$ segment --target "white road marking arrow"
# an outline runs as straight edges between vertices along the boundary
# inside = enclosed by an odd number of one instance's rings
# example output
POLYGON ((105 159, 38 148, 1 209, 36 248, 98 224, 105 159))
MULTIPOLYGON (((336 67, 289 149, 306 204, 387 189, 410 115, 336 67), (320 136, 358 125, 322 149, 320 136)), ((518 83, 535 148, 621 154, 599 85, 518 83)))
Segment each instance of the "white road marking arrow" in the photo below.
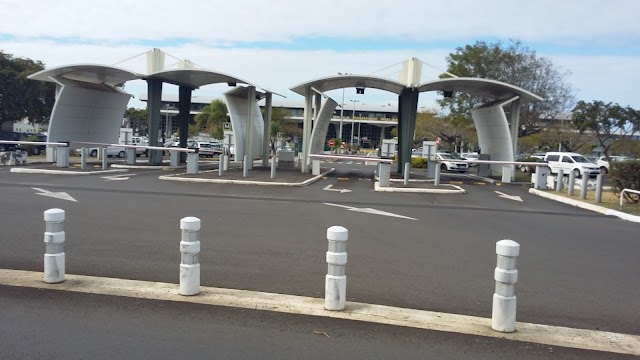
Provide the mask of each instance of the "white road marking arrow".
POLYGON ((514 196, 503 193, 499 191, 495 191, 495 193, 499 195, 499 197, 507 199, 516 201, 523 202, 523 201, 520 196, 514 196))
POLYGON ((113 175, 100 177, 108 181, 119 181, 128 180, 131 176, 135 176, 137 174, 123 174, 119 175, 113 175))
POLYGON ((39 188, 32 187, 32 189, 37 191, 39 192, 35 195, 39 195, 51 197, 70 201, 77 202, 78 201, 65 192, 52 192, 39 188))
POLYGON ((370 208, 359 208, 348 206, 330 203, 323 203, 326 205, 343 208, 349 211, 352 211, 365 213, 379 215, 394 217, 411 220, 417 220, 417 219, 401 215, 383 211, 370 208))
POLYGON ((333 191, 343 193, 351 192, 353 190, 345 189, 332 189, 332 185, 327 185, 327 186, 323 188, 323 190, 328 191, 333 191))

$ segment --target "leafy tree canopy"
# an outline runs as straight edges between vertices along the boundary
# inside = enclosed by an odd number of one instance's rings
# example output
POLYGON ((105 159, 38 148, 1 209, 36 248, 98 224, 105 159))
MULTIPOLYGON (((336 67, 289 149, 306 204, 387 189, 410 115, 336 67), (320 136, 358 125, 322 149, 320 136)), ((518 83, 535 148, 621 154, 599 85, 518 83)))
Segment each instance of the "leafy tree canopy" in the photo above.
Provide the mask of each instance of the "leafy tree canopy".
POLYGON ((128 119, 130 127, 135 131, 146 136, 147 132, 148 113, 147 109, 140 109, 131 107, 126 109, 124 115, 125 118, 128 119))
POLYGON ((25 118, 34 123, 47 123, 55 100, 55 85, 51 83, 31 80, 27 79, 27 76, 44 69, 44 65, 41 61, 36 61, 26 58, 15 57, 0 50, 0 125, 6 122, 11 122, 25 118))
POLYGON ((601 101, 593 101, 588 103, 583 101, 579 101, 573 110, 572 117, 574 123, 579 131, 592 134, 602 148, 607 159, 614 151, 618 151, 626 147, 633 140, 633 136, 640 133, 640 112, 630 107, 623 107, 615 103, 605 103, 601 101))
MULTIPOLYGON (((525 46, 519 41, 512 40, 507 43, 502 42, 490 43, 479 41, 472 45, 457 48, 455 53, 450 54, 446 60, 448 64, 447 71, 461 77, 476 77, 496 80, 520 87, 542 97, 544 101, 531 104, 523 104, 520 110, 520 123, 527 133, 537 131, 541 125, 540 119, 554 119, 559 115, 568 113, 573 105, 574 99, 570 85, 564 80, 570 73, 561 71, 555 67, 549 59, 537 56, 536 52, 525 46)), ((450 115, 454 118, 471 120, 470 110, 486 101, 466 94, 455 93, 452 97, 439 100, 439 104, 450 111, 450 115)), ((440 78, 450 77, 443 73, 440 78)))
POLYGON ((417 141, 428 140, 434 141, 439 136, 441 139, 440 149, 453 149, 457 146, 461 147, 465 144, 469 147, 473 147, 477 142, 477 136, 475 130, 470 122, 459 121, 453 117, 439 115, 436 111, 430 110, 429 111, 419 112, 416 118, 415 138, 417 141))
POLYGON ((195 116, 195 124, 189 126, 189 134, 192 135, 202 132, 209 134, 212 137, 216 139, 222 139, 224 135, 223 123, 231 121, 230 120, 227 114, 228 113, 226 104, 221 99, 216 99, 202 109, 202 112, 195 116))

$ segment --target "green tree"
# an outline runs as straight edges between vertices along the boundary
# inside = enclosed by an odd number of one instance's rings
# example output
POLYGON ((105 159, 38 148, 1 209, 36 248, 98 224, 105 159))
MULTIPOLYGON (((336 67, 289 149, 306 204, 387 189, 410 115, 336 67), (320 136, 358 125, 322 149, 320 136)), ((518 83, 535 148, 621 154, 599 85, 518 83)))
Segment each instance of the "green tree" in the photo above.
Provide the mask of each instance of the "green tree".
POLYGON ((449 116, 442 116, 432 109, 427 111, 419 112, 416 117, 415 139, 418 141, 428 140, 432 141, 439 137, 441 138, 440 148, 445 149, 454 149, 456 145, 459 146, 464 143, 468 145, 477 143, 477 136, 472 124, 465 121, 461 121, 457 118, 449 116))
POLYGON ((147 109, 139 109, 131 107, 125 110, 124 116, 129 122, 129 126, 136 132, 142 135, 147 135, 147 131, 148 113, 147 109))
POLYGON ((209 134, 212 137, 216 139, 222 139, 224 135, 223 123, 230 121, 226 105, 222 100, 216 99, 202 109, 202 112, 196 115, 194 124, 189 126, 189 135, 195 135, 202 132, 209 134))
POLYGON ((29 80, 27 76, 44 69, 44 65, 41 61, 36 61, 26 58, 15 57, 9 54, 0 51, 0 129, 7 128, 8 124, 16 120, 27 119, 32 123, 47 123, 55 100, 54 96, 55 90, 55 86, 53 83, 29 80))
POLYGON ((572 117, 574 123, 580 132, 586 133, 592 135, 603 150, 604 155, 608 158, 614 152, 624 148, 633 140, 634 135, 640 132, 640 112, 630 107, 623 107, 615 103, 605 103, 601 101, 593 101, 588 103, 583 101, 579 101, 573 110, 572 117))
MULTIPOLYGON (((546 120, 556 119, 559 115, 568 113, 574 104, 574 97, 570 86, 565 79, 569 74, 556 68, 549 59, 537 56, 536 52, 525 46, 519 41, 510 40, 507 44, 502 42, 490 43, 479 41, 472 45, 457 48, 455 53, 450 54, 446 60, 448 64, 447 71, 461 77, 473 77, 497 80, 522 88, 542 97, 544 101, 536 103, 523 104, 520 110, 520 124, 523 128, 524 133, 538 132, 540 128, 545 127, 546 120)), ((452 118, 471 120, 470 110, 487 100, 464 94, 454 93, 452 97, 439 100, 439 104, 450 111, 452 118)), ((450 77, 443 73, 440 78, 450 77)))

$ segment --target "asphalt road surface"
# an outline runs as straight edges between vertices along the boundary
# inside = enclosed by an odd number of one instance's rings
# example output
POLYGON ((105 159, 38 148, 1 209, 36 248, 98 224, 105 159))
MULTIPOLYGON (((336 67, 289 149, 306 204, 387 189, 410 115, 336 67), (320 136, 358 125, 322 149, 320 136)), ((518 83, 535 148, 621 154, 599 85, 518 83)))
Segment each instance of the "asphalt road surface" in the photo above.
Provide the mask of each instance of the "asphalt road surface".
POLYGON ((0 286, 0 351, 3 360, 24 359, 171 359, 182 358, 205 359, 325 359, 329 358, 352 359, 489 359, 544 358, 565 359, 620 359, 629 358, 622 355, 472 336, 306 316, 179 303, 0 286))
POLYGON ((375 193, 368 169, 342 168, 335 174, 308 187, 291 188, 167 182, 158 180, 161 170, 131 171, 129 180, 113 181, 97 176, 66 176, 13 174, 0 169, 0 219, 2 231, 0 259, 0 268, 42 271, 44 211, 55 206, 67 211, 67 273, 178 283, 180 217, 198 216, 202 221, 202 285, 321 297, 324 291, 326 228, 337 224, 350 229, 347 300, 487 317, 491 315, 496 240, 513 239, 522 245, 518 267, 520 275, 517 287, 519 321, 640 334, 640 286, 636 275, 640 273, 638 225, 546 200, 529 194, 525 187, 464 184, 465 195, 375 193), (78 202, 37 195, 33 187, 53 192, 66 192, 78 202), (501 198, 495 191, 521 197, 523 202, 501 198), (376 214, 364 209, 373 209, 413 219, 376 214), (329 184, 334 189, 349 189, 347 193, 323 190, 329 184))

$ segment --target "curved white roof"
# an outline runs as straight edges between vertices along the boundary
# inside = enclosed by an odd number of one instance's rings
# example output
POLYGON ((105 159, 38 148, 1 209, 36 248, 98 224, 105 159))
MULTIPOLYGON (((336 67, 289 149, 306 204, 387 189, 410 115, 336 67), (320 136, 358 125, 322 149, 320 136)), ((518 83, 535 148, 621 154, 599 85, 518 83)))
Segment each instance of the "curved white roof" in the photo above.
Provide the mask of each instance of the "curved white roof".
POLYGON ((144 78, 158 79, 168 83, 190 87, 194 89, 207 85, 222 83, 245 84, 267 92, 283 96, 272 91, 235 76, 219 72, 216 72, 204 69, 172 69, 153 73, 144 78))
POLYGON ((405 88, 405 85, 396 81, 384 78, 367 75, 340 75, 321 78, 299 84, 290 88, 293 91, 304 96, 305 87, 310 86, 319 91, 324 92, 337 89, 354 87, 373 88, 387 91, 398 94, 405 88))
POLYGON ((112 85, 111 86, 124 83, 127 81, 141 79, 143 75, 124 69, 116 67, 96 64, 76 64, 74 65, 68 65, 46 69, 28 76, 29 79, 52 82, 54 77, 62 77, 67 79, 91 83, 112 85))
POLYGON ((430 81, 419 85, 418 89, 420 92, 431 91, 450 91, 466 93, 486 99, 493 100, 506 99, 518 95, 523 102, 536 102, 543 101, 543 98, 519 87, 495 80, 479 78, 474 78, 462 77, 460 78, 447 78, 430 81))

